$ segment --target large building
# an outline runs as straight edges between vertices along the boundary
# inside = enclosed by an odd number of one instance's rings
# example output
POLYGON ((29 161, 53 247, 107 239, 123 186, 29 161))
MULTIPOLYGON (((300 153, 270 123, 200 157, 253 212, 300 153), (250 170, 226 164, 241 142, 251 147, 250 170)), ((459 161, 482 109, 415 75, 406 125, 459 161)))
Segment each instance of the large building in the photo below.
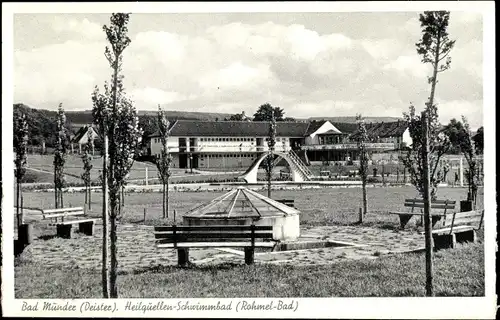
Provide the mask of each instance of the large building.
MULTIPOLYGON (((183 168, 215 168, 248 167, 264 152, 268 151, 267 141, 269 133, 269 122, 237 121, 207 121, 177 120, 171 124, 168 145, 169 152, 172 154, 174 167, 183 168)), ((342 132, 333 124, 328 121, 312 121, 310 122, 277 122, 275 151, 285 153, 291 150, 300 155, 304 162, 329 161, 341 161, 357 160, 356 143, 352 138, 357 132, 342 132)), ((398 150, 406 139, 406 128, 399 123, 383 126, 392 128, 390 133, 379 128, 378 133, 382 133, 372 139, 368 146, 369 150, 378 151, 398 150)), ((160 135, 156 133, 149 136, 148 155, 159 155, 162 147, 160 135)))

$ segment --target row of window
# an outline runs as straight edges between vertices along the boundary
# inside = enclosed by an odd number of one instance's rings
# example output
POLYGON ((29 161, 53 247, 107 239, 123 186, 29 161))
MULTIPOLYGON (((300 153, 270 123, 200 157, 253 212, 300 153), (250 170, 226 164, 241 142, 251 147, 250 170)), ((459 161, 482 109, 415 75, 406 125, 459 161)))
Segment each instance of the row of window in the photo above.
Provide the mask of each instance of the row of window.
POLYGON ((200 155, 200 159, 202 160, 205 158, 254 158, 255 155, 253 154, 249 154, 243 153, 239 154, 233 153, 235 154, 202 154, 200 155))
MULTIPOLYGON (((253 142, 257 139, 253 138, 231 138, 233 137, 225 138, 216 138, 210 137, 208 138, 200 138, 200 141, 203 142, 253 142)), ((281 141, 281 138, 276 138, 276 141, 281 141)), ((283 138, 283 142, 286 141, 286 138, 283 138)), ((265 138, 266 142, 268 139, 269 138, 265 138)))
MULTIPOLYGON (((201 143, 202 142, 235 142, 255 142, 256 138, 230 138, 232 137, 226 138, 215 138, 209 137, 211 138, 200 138, 201 143)), ((155 138, 153 139, 154 143, 161 143, 161 138, 155 138)), ((282 141, 284 142, 288 139, 286 138, 276 138, 277 143, 278 142, 282 141)), ((266 142, 269 138, 265 138, 266 142)))

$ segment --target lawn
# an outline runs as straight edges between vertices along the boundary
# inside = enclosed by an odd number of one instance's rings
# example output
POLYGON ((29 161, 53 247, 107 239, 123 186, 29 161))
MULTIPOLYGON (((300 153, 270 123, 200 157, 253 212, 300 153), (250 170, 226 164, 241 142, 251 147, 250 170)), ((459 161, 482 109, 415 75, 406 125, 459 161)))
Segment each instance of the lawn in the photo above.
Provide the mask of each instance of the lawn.
MULTIPOLYGON (((361 188, 330 188, 295 190, 276 190, 272 192, 272 199, 294 199, 296 208, 301 211, 301 225, 311 225, 352 224, 358 220, 358 211, 361 206, 361 188)), ((393 210, 399 211, 404 209, 402 206, 405 198, 411 198, 417 196, 415 189, 409 185, 405 187, 378 187, 368 188, 367 194, 369 211, 364 222, 364 225, 386 227, 399 225, 398 215, 390 215, 386 212, 393 210)), ((126 193, 123 211, 123 220, 129 222, 136 222, 143 219, 144 209, 147 213, 147 223, 153 224, 164 223, 161 219, 162 198, 160 192, 144 192, 142 193, 126 193)), ((190 209, 223 194, 219 191, 213 192, 206 191, 198 192, 182 192, 170 191, 170 219, 166 223, 171 223, 174 209, 178 218, 190 209)), ((39 192, 25 191, 23 194, 25 207, 54 208, 54 197, 52 192, 39 192)), ((439 189, 437 196, 441 199, 463 200, 466 196, 467 188, 456 188, 444 187, 439 189)), ((84 206, 84 192, 76 193, 65 193, 64 198, 65 206, 84 206)), ((102 211, 102 193, 92 193, 92 205, 89 214, 95 216, 100 216, 102 211)), ((483 190, 481 187, 478 198, 478 206, 483 208, 483 190)), ((411 227, 418 219, 411 219, 409 227, 411 227)), ((267 195, 267 190, 260 190, 261 194, 267 195)))
MULTIPOLYGON (((120 274, 118 278, 119 296, 123 298, 212 298, 249 297, 397 297, 425 296, 425 258, 422 252, 381 257, 375 260, 342 261, 329 265, 304 267, 272 265, 237 265, 227 264, 180 269, 176 267, 166 267, 144 270, 140 272, 120 274)), ((15 295, 19 298, 101 298, 100 272, 91 270, 62 268, 48 268, 36 264, 16 261, 15 272, 15 295)), ((484 244, 476 243, 436 252, 434 256, 434 288, 436 296, 484 296, 484 244)))
MULTIPOLYGON (((312 297, 425 296, 425 258, 423 252, 383 256, 373 260, 346 260, 323 266, 245 265, 221 264, 214 266, 199 266, 188 269, 165 267, 120 274, 118 278, 121 297, 133 298, 214 297, 312 297)), ((67 298, 99 298, 101 294, 100 273, 89 269, 72 269, 68 267, 44 267, 33 261, 16 259, 15 282, 16 297, 31 298, 54 298, 63 296, 67 298)), ((274 199, 294 199, 296 206, 301 212, 301 226, 346 225, 355 223, 358 218, 358 209, 361 205, 361 188, 323 188, 298 190, 276 190, 271 194, 274 199)), ((435 255, 434 270, 435 293, 439 296, 484 296, 484 262, 483 233, 479 232, 479 243, 460 246, 456 249, 438 251, 435 255)), ((171 214, 167 221, 161 219, 161 192, 126 193, 123 222, 142 222, 145 207, 147 211, 146 224, 173 224, 172 211, 177 210, 177 221, 187 210, 220 195, 224 192, 178 192, 172 191, 170 204, 171 214)), ((397 229, 399 225, 398 216, 386 214, 391 210, 401 210, 404 199, 417 196, 413 187, 376 187, 368 189, 369 212, 362 225, 378 228, 397 229)), ((24 206, 49 208, 53 206, 53 192, 28 192, 24 193, 24 206)), ((464 199, 467 188, 439 188, 438 197, 459 200, 464 199)), ((84 197, 83 193, 65 193, 65 206, 82 206, 84 197)), ((91 216, 101 216, 101 193, 93 193, 92 198, 91 216)), ((35 224, 34 236, 38 237, 52 231, 35 224)), ((483 189, 479 190, 478 206, 483 207, 483 189)), ((411 221, 408 228, 416 229, 416 219, 411 221)), ((26 221, 40 218, 26 214, 26 221)), ((260 190, 263 195, 267 190, 260 190)))

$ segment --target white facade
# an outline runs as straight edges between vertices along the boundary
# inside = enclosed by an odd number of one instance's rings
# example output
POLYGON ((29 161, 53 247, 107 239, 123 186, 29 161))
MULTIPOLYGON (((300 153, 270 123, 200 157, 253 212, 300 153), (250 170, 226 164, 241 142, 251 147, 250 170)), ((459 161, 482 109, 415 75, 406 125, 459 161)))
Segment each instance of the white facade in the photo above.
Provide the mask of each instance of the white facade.
POLYGON ((332 130, 337 133, 341 134, 341 132, 332 124, 328 121, 326 121, 322 126, 305 138, 305 145, 315 145, 320 144, 318 136, 318 134, 324 133, 329 131, 332 130))
POLYGON ((408 146, 412 145, 412 139, 409 132, 409 128, 407 128, 404 132, 402 136, 402 142, 406 144, 408 146))
MULTIPOLYGON (((198 137, 194 138, 190 137, 176 137, 170 136, 167 143, 169 152, 176 153, 180 152, 180 148, 179 139, 185 138, 186 144, 186 152, 213 153, 234 153, 259 152, 268 151, 267 137, 198 137), (194 139, 194 145, 189 144, 191 139, 194 139)), ((290 137, 276 137, 275 151, 286 151, 290 150, 290 137)), ((162 148, 161 139, 158 137, 153 137, 150 141, 151 155, 160 154, 162 148)))
MULTIPOLYGON (((161 153, 162 143, 161 144, 161 139, 158 137, 153 137, 155 138, 151 138, 149 143, 151 151, 151 155, 157 155, 161 153)), ((179 138, 177 137, 169 137, 167 142, 167 146, 169 151, 174 153, 179 152, 179 138)))

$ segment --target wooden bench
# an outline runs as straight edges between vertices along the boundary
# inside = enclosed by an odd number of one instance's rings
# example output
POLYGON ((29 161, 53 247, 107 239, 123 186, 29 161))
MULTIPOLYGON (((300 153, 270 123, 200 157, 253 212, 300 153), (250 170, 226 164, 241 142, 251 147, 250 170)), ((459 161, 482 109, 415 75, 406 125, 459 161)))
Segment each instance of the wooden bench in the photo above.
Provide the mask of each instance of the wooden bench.
POLYGON ((286 205, 290 207, 295 208, 294 204, 294 200, 292 199, 279 199, 281 200, 276 200, 276 201, 286 205))
POLYGON ((449 213, 445 215, 443 223, 438 226, 438 228, 432 231, 433 240, 435 249, 451 248, 455 248, 457 242, 464 242, 468 241, 472 242, 476 242, 476 231, 481 228, 484 217, 484 208, 483 210, 460 212, 449 213))
POLYGON ((257 226, 253 225, 241 226, 179 226, 174 225, 170 226, 155 226, 154 231, 157 248, 169 248, 176 249, 178 253, 178 265, 184 267, 188 265, 189 261, 189 248, 202 248, 243 247, 245 255, 245 263, 250 264, 254 263, 254 254, 255 248, 265 247, 270 248, 274 247, 276 242, 272 240, 273 236, 272 230, 272 226, 257 226))
MULTIPOLYGON (((411 210, 404 212, 389 212, 389 214, 395 214, 399 215, 400 221, 400 226, 402 230, 413 216, 421 216, 423 221, 423 215, 424 203, 423 199, 405 199, 404 206, 411 210), (415 210, 417 207, 417 211, 415 210)), ((431 202, 431 217, 433 226, 451 210, 454 210, 456 205, 456 201, 452 200, 435 200, 431 202)))
POLYGON ((358 170, 349 170, 347 173, 348 177, 356 177, 357 173, 358 175, 358 170))
POLYGON ((51 226, 56 226, 57 230, 57 235, 58 237, 70 239, 71 235, 72 225, 77 224, 79 225, 79 231, 87 235, 93 235, 94 231, 94 222, 100 219, 96 218, 89 218, 81 219, 81 217, 87 215, 83 207, 73 207, 71 208, 47 209, 42 209, 42 219, 47 220, 52 220, 49 224, 51 226))

